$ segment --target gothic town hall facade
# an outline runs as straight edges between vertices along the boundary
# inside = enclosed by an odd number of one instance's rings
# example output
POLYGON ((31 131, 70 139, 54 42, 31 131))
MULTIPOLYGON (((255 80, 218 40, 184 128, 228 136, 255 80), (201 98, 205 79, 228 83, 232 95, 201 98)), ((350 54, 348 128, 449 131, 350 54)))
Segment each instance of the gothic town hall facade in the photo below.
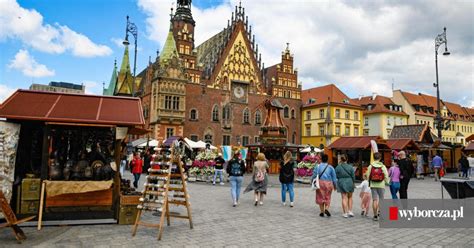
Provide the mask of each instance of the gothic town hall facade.
MULTIPOLYGON (((196 47, 194 41, 195 22, 191 10, 191 1, 178 0, 176 11, 172 13, 169 31, 163 48, 154 62, 150 61, 148 67, 138 74, 133 87, 137 89, 142 101, 147 128, 152 130, 151 138, 162 141, 171 136, 185 136, 195 141, 200 140, 216 145, 245 145, 259 142, 259 130, 265 119, 266 112, 263 103, 265 99, 272 97, 278 99, 284 108, 282 114, 284 123, 287 127, 287 139, 289 143, 300 144, 301 132, 300 118, 301 96, 301 87, 298 83, 297 73, 293 65, 293 58, 288 46, 281 54, 281 62, 266 68, 262 62, 256 42, 243 7, 237 5, 224 29, 196 47)), ((130 74, 128 62, 128 47, 126 47, 126 60, 122 64, 115 87, 115 95, 124 95, 119 92, 127 83, 132 84, 132 80, 120 82, 125 76, 120 74, 130 74)))

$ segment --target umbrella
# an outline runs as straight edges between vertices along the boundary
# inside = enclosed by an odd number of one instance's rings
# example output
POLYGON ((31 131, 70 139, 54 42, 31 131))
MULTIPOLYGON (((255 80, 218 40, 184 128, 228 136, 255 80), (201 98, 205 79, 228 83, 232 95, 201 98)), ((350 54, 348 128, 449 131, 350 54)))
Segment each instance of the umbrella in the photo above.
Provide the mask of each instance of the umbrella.
POLYGON ((146 147, 148 142, 148 148, 149 147, 158 147, 159 145, 159 141, 154 139, 148 141, 146 141, 143 143, 137 146, 140 147, 146 147))
MULTIPOLYGON (((311 150, 310 146, 307 147, 300 151, 300 152, 305 153, 310 152, 311 150)), ((314 152, 315 152, 319 153, 323 151, 323 150, 320 149, 316 147, 314 147, 314 152)))

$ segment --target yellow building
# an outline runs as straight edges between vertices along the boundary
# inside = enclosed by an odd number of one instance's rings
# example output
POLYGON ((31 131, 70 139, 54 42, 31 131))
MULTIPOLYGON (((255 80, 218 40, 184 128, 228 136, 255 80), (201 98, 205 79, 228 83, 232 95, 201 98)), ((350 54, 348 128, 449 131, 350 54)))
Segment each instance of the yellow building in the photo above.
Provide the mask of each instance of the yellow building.
POLYGON ((408 115, 403 110, 402 106, 396 104, 388 97, 377 95, 372 95, 374 96, 361 97, 357 99, 353 99, 354 103, 358 104, 364 108, 363 115, 363 136, 379 136, 384 139, 388 139, 393 128, 398 125, 407 125, 408 119, 408 115))
MULTIPOLYGON (((442 141, 457 144, 465 145, 466 143, 465 139, 474 133, 474 117, 473 110, 456 104, 444 101, 440 101, 441 115, 445 123, 449 123, 449 125, 442 130, 442 141)), ((433 96, 422 94, 414 94, 396 89, 393 93, 392 101, 397 104, 402 106, 404 111, 408 114, 408 124, 428 124, 432 130, 436 136, 437 132, 435 123, 435 119, 437 112, 437 98, 433 96)))
POLYGON ((303 105, 301 114, 302 116, 302 144, 310 144, 317 147, 326 147, 340 137, 345 136, 362 136, 362 113, 364 109, 352 100, 333 84, 329 85, 313 88, 302 91, 302 97, 303 105))

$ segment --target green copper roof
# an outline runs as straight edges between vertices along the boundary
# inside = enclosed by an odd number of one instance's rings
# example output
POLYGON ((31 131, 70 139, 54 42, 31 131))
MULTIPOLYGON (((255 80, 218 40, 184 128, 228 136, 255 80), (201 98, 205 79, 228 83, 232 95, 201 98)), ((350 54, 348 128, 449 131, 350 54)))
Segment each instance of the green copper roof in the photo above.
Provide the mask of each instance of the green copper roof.
POLYGON ((164 62, 172 58, 173 55, 178 55, 175 42, 172 31, 170 30, 168 34, 167 38, 165 42, 163 50, 160 56, 160 63, 164 62))
POLYGON ((114 69, 110 80, 108 88, 104 89, 103 90, 103 95, 108 96, 112 96, 114 94, 115 86, 116 88, 117 78, 117 71, 116 60, 114 64, 114 69))
POLYGON ((114 95, 132 95, 133 82, 133 78, 130 70, 129 57, 129 52, 128 45, 125 45, 125 49, 123 58, 119 73, 118 74, 118 78, 116 87, 114 91, 114 95))

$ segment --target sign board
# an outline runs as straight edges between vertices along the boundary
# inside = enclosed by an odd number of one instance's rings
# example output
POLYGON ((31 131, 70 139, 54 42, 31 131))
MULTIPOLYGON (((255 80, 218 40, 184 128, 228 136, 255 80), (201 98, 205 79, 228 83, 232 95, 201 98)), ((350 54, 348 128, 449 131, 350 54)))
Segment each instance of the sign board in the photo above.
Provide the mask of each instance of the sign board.
POLYGON ((116 127, 116 138, 117 140, 122 139, 124 139, 126 137, 128 130, 128 128, 126 127, 116 127))

